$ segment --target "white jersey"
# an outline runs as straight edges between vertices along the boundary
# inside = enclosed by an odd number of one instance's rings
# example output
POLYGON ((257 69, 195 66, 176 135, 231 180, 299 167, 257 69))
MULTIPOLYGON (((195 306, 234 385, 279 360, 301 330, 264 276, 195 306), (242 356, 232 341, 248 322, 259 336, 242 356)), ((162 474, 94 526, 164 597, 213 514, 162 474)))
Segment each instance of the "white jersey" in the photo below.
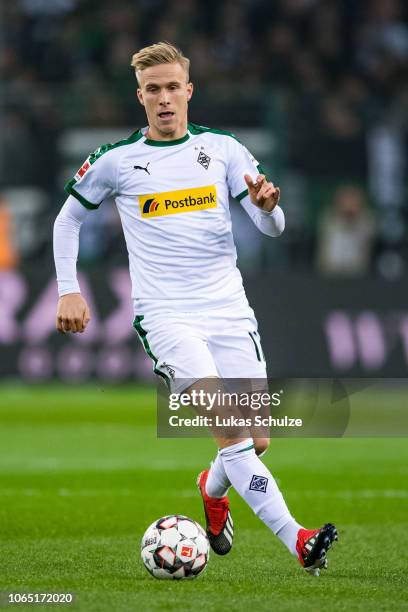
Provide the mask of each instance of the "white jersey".
POLYGON ((147 127, 138 131, 128 138, 112 145, 104 145, 91 154, 72 180, 66 184, 66 191, 78 199, 86 208, 97 209, 102 202, 111 197, 115 199, 123 228, 129 256, 132 293, 136 313, 150 310, 172 311, 177 310, 190 311, 211 309, 231 305, 247 304, 240 273, 236 266, 236 251, 232 235, 229 205, 229 195, 240 201, 248 195, 244 175, 248 174, 254 179, 260 170, 257 162, 244 146, 230 133, 189 123, 185 137, 171 141, 154 141, 146 138, 147 127))

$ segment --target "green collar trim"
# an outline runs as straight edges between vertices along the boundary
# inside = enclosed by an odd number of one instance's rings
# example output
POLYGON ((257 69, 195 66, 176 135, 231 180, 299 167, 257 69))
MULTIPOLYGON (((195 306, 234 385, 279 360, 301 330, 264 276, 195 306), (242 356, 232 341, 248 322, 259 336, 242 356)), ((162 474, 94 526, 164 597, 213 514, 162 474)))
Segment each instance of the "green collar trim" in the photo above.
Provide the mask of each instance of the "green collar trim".
POLYGON ((186 135, 181 138, 173 140, 165 141, 167 140, 154 140, 146 138, 144 142, 144 144, 151 146, 156 146, 160 147, 167 146, 173 146, 181 144, 185 142, 190 138, 190 135, 187 131, 186 135))

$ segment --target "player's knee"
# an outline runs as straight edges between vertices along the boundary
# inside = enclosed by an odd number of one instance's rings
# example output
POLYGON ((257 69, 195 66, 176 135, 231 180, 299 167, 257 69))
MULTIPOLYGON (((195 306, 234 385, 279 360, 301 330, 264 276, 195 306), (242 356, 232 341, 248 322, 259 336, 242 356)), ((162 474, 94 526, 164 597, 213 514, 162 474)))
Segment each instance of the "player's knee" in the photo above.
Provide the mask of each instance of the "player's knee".
POLYGON ((270 441, 268 438, 256 438, 258 439, 254 439, 254 443, 256 455, 259 456, 265 453, 269 447, 270 441))

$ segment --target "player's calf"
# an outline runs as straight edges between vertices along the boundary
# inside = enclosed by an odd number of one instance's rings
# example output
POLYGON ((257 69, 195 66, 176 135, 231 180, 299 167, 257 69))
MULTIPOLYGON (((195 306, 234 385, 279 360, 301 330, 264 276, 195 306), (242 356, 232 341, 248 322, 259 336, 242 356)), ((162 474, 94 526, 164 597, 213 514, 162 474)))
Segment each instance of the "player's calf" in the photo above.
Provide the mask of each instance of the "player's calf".
POLYGON ((253 438, 254 446, 256 454, 259 457, 264 455, 269 447, 270 441, 268 438, 253 438))

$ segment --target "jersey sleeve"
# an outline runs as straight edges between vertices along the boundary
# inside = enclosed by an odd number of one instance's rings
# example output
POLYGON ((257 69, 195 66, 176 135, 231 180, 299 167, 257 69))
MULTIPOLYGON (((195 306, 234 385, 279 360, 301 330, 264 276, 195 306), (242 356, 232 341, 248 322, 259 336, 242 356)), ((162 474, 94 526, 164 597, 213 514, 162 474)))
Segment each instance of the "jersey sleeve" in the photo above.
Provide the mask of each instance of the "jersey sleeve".
POLYGON ((229 138, 228 147, 229 147, 227 175, 227 180, 230 192, 232 196, 240 201, 248 194, 247 186, 244 177, 245 174, 249 174, 254 180, 259 173, 264 173, 264 171, 259 163, 248 150, 245 146, 234 138, 229 138))
POLYGON ((82 205, 89 209, 97 209, 104 200, 115 194, 116 188, 116 181, 117 171, 115 163, 115 156, 108 151, 103 151, 104 147, 100 147, 86 159, 73 178, 65 184, 65 191, 76 198, 82 205))

